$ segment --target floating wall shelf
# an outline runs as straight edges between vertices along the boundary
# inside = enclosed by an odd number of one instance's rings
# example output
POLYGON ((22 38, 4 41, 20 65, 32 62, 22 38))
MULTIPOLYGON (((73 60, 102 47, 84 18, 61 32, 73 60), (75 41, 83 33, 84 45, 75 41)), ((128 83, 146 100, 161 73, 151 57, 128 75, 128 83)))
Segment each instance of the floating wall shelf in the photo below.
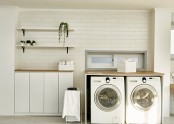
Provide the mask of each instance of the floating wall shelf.
POLYGON ((16 47, 22 47, 23 51, 23 54, 25 52, 25 48, 66 48, 67 50, 67 55, 68 53, 69 48, 74 48, 76 46, 65 46, 67 45, 63 46, 58 46, 54 45, 54 46, 49 45, 51 46, 41 45, 34 46, 20 45, 16 45, 16 47))
MULTIPOLYGON (((58 28, 18 28, 16 29, 20 31, 20 29, 23 33, 23 36, 25 36, 25 32, 28 31, 57 31, 58 33, 58 28)), ((69 31, 74 31, 74 29, 69 29, 69 31)))
MULTIPOLYGON (((46 30, 51 31, 58 31, 58 28, 17 28, 17 30, 22 30, 22 29, 30 31, 37 31, 38 30, 39 31, 44 30, 48 31, 46 30)), ((74 31, 74 29, 69 29, 69 31, 74 31)))
MULTIPOLYGON (((47 31, 54 32, 58 32, 59 29, 57 28, 43 27, 42 28, 38 27, 30 28, 32 27, 17 27, 16 30, 21 31, 22 31, 23 35, 24 36, 25 36, 25 32, 28 31, 32 32, 33 31, 40 32, 47 31)), ((68 53, 68 49, 70 48, 74 48, 76 46, 67 45, 63 46, 62 44, 62 46, 58 45, 51 45, 53 46, 49 45, 45 46, 47 45, 37 45, 33 46, 21 45, 16 45, 16 47, 22 47, 23 51, 23 54, 25 52, 25 48, 66 48, 67 49, 67 53, 68 53)), ((70 32, 75 30, 73 30, 73 29, 69 29, 70 32)))

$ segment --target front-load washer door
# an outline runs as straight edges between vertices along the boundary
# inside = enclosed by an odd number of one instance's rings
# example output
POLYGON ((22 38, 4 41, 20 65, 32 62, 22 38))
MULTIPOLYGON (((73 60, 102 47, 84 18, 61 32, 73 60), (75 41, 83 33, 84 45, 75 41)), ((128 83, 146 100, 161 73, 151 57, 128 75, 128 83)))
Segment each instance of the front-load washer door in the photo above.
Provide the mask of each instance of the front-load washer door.
POLYGON ((149 85, 144 85, 144 84, 142 85, 138 85, 137 88, 136 86, 132 92, 131 97, 131 99, 130 97, 132 103, 134 107, 140 110, 141 110, 145 111, 150 109, 157 101, 157 92, 155 88, 149 85))
POLYGON ((94 98, 95 102, 99 109, 101 109, 103 111, 112 111, 118 107, 121 103, 121 93, 117 87, 113 85, 103 85, 99 87, 96 91, 94 98))

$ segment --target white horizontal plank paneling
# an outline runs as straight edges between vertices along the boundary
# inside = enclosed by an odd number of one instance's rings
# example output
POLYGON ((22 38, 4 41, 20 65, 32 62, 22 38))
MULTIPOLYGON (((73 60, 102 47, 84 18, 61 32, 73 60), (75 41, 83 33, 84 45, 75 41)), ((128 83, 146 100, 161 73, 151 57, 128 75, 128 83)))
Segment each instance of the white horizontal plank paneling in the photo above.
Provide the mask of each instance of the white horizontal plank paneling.
MULTIPOLYGON (((53 28, 58 28, 61 22, 68 22, 71 29, 74 29, 74 31, 69 33, 69 36, 67 40, 68 44, 77 45, 78 47, 73 48, 69 50, 69 54, 66 53, 66 49, 61 48, 59 49, 46 48, 42 49, 26 49, 24 54, 20 48, 17 48, 17 57, 18 61, 17 68, 30 69, 34 68, 37 69, 56 69, 59 61, 69 60, 73 60, 75 64, 74 85, 84 89, 84 82, 85 56, 85 50, 133 50, 143 50, 147 51, 148 56, 147 61, 148 70, 152 70, 151 61, 152 56, 150 56, 150 43, 152 42, 151 37, 152 33, 151 31, 152 27, 151 20, 151 14, 149 11, 145 11, 111 10, 62 10, 39 10, 21 9, 19 12, 19 18, 18 27, 42 28, 46 27, 53 28)), ((17 41, 15 41, 19 43, 20 39, 27 40, 35 40, 39 44, 51 44, 58 43, 58 32, 52 31, 54 32, 44 31, 42 32, 38 31, 30 32, 32 31, 27 32, 25 37, 22 36, 22 32, 18 31, 20 35, 17 41)))

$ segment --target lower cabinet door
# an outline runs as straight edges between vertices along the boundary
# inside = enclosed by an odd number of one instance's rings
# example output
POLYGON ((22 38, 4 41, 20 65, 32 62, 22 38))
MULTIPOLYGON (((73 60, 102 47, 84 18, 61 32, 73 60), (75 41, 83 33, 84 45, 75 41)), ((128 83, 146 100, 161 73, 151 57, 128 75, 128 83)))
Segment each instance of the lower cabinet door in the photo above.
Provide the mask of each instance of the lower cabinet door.
POLYGON ((15 73, 15 113, 21 113, 19 114, 25 113, 23 114, 29 113, 29 73, 21 72, 22 73, 18 72, 20 73, 15 73))
POLYGON ((63 111, 64 98, 65 90, 67 90, 68 87, 72 87, 73 85, 73 72, 59 72, 59 113, 62 113, 63 111))
POLYGON ((51 72, 49 73, 44 73, 44 113, 51 114, 58 114, 58 73, 51 72))
POLYGON ((43 82, 44 76, 43 78, 43 73, 41 72, 42 73, 36 72, 37 73, 32 72, 31 74, 30 72, 30 113, 35 113, 40 114, 38 113, 43 113, 43 90, 44 90, 43 86, 44 86, 43 82))

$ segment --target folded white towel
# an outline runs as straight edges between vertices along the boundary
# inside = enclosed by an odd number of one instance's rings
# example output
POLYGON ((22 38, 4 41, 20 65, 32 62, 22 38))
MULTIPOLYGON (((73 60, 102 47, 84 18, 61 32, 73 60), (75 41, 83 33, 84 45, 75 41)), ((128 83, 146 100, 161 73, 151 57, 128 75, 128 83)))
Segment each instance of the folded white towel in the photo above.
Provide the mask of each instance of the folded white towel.
POLYGON ((64 104, 62 118, 66 117, 65 116, 72 119, 73 122, 73 120, 76 121, 80 121, 80 91, 67 90, 65 91, 64 100, 64 104))

